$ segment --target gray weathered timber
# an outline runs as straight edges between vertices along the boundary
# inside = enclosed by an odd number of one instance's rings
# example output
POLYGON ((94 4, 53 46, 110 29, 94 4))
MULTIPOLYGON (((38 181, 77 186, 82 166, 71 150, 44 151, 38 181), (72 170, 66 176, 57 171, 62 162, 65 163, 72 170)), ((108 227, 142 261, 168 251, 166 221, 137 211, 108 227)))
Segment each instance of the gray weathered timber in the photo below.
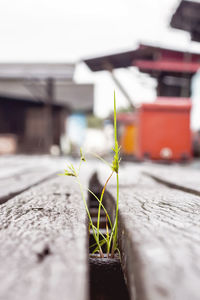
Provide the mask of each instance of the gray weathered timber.
MULTIPOLYGON (((4 203, 9 199, 33 186, 51 177, 56 174, 61 173, 66 165, 65 159, 51 157, 46 155, 42 156, 32 156, 21 155, 17 156, 4 156, 0 157, 0 204, 4 203)), ((72 160, 68 158, 67 160, 71 162, 72 160)), ((76 166, 77 162, 73 161, 76 166)))
POLYGON ((4 203, 5 202, 9 199, 22 192, 34 185, 43 181, 52 176, 56 173, 56 171, 50 168, 46 167, 36 167, 32 168, 28 168, 15 173, 11 176, 11 175, 5 178, 1 178, 0 181, 0 204, 4 203))
POLYGON ((34 187, 23 193, 11 199, 0 206, 0 300, 69 300, 86 300, 88 296, 88 291, 87 282, 88 278, 87 261, 88 250, 87 245, 87 224, 84 206, 79 192, 78 185, 74 183, 73 178, 60 176, 34 187))
POLYGON ((200 170, 190 168, 189 166, 180 166, 176 165, 168 166, 164 165, 146 164, 144 167, 144 173, 149 176, 161 183, 163 183, 171 187, 186 191, 193 194, 200 195, 200 170))
MULTIPOLYGON (((56 169, 55 159, 50 157, 50 156, 45 155, 37 156, 17 155, 12 155, 10 156, 0 156, 0 180, 6 178, 8 178, 31 169, 31 168, 35 168, 43 166, 49 169, 56 169)), ((57 158, 56 161, 57 165, 60 160, 60 159, 57 158)))
MULTIPOLYGON (((124 184, 123 173, 123 166, 120 172, 121 183, 120 190, 119 217, 119 241, 122 257, 122 262, 128 284, 131 294, 131 299, 138 300, 199 300, 200 270, 200 197, 177 190, 169 188, 156 182, 152 179, 148 177, 139 175, 141 171, 137 167, 134 173, 134 166, 126 169, 126 178, 129 172, 129 180, 128 185, 124 184), (133 183, 131 187, 131 179, 133 183)), ((115 202, 116 188, 114 181, 108 187, 109 193, 113 196, 106 200, 111 211, 115 202)), ((100 180, 103 184, 106 175, 100 171, 99 175, 100 180)))
POLYGON ((12 173, 16 169, 17 171, 22 169, 26 165, 28 164, 28 166, 33 159, 29 157, 29 160, 27 157, 23 156, 19 155, 21 156, 8 155, 10 156, 2 155, 0 157, 0 178, 6 176, 6 175, 12 173))

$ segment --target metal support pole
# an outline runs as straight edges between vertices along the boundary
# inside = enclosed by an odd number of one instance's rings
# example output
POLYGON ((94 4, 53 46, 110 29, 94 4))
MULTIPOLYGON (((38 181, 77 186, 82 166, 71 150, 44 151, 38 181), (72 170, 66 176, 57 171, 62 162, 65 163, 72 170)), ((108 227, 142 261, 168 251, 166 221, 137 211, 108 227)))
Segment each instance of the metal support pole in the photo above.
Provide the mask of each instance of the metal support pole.
POLYGON ((135 110, 135 107, 133 103, 132 99, 129 95, 126 90, 121 83, 117 77, 115 76, 112 65, 109 63, 104 63, 104 68, 108 71, 109 71, 112 78, 115 83, 125 97, 129 104, 132 109, 135 110))
POLYGON ((46 152, 49 153, 50 151, 50 149, 53 144, 53 107, 52 107, 54 99, 54 81, 52 78, 48 78, 46 81, 46 98, 45 109, 46 127, 45 147, 46 152))

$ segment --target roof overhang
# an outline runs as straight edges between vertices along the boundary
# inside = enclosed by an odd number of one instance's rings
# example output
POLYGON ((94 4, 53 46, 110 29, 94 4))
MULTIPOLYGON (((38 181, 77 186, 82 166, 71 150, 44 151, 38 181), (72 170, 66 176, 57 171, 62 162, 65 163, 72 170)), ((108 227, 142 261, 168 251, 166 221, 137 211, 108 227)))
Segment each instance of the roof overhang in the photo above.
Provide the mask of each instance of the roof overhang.
POLYGON ((200 63, 200 54, 194 53, 187 53, 183 51, 151 46, 142 44, 135 50, 121 53, 105 56, 98 57, 90 59, 85 59, 84 61, 91 70, 95 72, 98 71, 107 70, 111 71, 114 69, 129 67, 134 66, 138 67, 142 72, 146 72, 150 74, 154 71, 173 72, 180 73, 189 73, 193 74, 199 69, 200 63))
POLYGON ((152 55, 151 51, 148 50, 151 50, 147 48, 142 45, 140 45, 137 49, 129 51, 114 54, 97 57, 88 59, 83 59, 83 60, 86 64, 93 72, 113 69, 124 68, 132 66, 132 61, 136 59, 141 59, 145 57, 145 59, 151 59, 152 55))

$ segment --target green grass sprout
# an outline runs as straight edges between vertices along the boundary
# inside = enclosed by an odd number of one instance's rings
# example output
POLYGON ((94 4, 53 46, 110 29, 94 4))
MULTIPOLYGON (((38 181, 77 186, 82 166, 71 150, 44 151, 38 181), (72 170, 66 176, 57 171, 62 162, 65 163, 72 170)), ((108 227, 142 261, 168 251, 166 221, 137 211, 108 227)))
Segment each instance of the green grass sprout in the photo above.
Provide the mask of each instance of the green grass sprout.
POLYGON ((114 253, 117 248, 117 244, 118 226, 118 220, 119 202, 119 176, 118 174, 119 170, 120 156, 119 158, 120 149, 118 144, 117 135, 117 125, 116 108, 116 104, 115 91, 114 94, 114 132, 115 146, 113 150, 115 154, 114 153, 114 158, 112 164, 112 169, 116 174, 117 191, 116 202, 115 222, 114 227, 113 242, 111 255, 114 256, 114 253))
POLYGON ((116 104, 115 91, 114 93, 114 149, 113 147, 114 154, 113 159, 111 164, 106 161, 102 158, 96 154, 92 154, 99 159, 105 164, 111 168, 111 172, 104 185, 101 192, 100 198, 88 188, 85 188, 81 182, 79 174, 83 162, 86 162, 85 156, 81 148, 80 151, 80 161, 79 165, 77 169, 71 164, 67 166, 62 175, 70 176, 75 177, 76 181, 79 185, 80 191, 85 207, 88 216, 89 224, 89 232, 92 228, 93 235, 95 242, 90 248, 94 248, 93 253, 98 252, 101 258, 103 258, 104 254, 102 250, 102 246, 106 244, 106 251, 108 256, 114 257, 115 252, 119 252, 117 243, 118 229, 118 222, 119 200, 119 176, 120 152, 120 148, 118 144, 117 135, 117 123, 116 108, 116 104), (117 184, 116 193, 116 200, 115 217, 113 225, 111 219, 103 203, 103 198, 108 184, 114 173, 116 176, 116 186, 117 184), (87 203, 84 192, 84 188, 98 201, 98 207, 97 226, 94 226, 87 203), (104 235, 100 230, 101 210, 104 210, 106 217, 106 234, 104 235), (110 232, 108 231, 110 226, 110 232))

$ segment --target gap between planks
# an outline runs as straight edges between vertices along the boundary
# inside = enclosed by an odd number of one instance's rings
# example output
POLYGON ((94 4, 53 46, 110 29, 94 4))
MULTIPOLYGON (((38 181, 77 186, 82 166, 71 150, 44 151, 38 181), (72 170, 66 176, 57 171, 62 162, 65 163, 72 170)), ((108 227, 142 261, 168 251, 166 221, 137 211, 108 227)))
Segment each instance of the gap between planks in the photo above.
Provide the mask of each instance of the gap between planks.
POLYGON ((0 205, 4 203, 23 192, 37 185, 54 177, 55 177, 58 172, 58 171, 47 170, 47 168, 34 168, 27 170, 23 172, 18 173, 13 176, 9 178, 3 179, 1 179, 0 186, 1 186, 0 195, 0 205))
POLYGON ((198 191, 192 188, 186 187, 185 186, 174 183, 171 182, 166 180, 167 179, 162 179, 152 174, 150 173, 152 172, 143 171, 142 173, 147 176, 151 178, 157 182, 166 186, 170 188, 178 190, 191 194, 198 196, 200 196, 200 191, 198 191))

